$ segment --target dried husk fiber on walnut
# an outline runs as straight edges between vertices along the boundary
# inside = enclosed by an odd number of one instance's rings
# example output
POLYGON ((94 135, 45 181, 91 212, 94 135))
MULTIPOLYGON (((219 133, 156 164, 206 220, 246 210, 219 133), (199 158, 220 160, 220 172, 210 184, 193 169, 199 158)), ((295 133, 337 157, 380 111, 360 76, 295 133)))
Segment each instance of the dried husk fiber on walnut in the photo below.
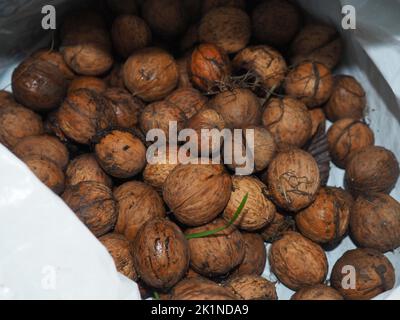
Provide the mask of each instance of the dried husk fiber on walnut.
POLYGON ((89 181, 85 181, 76 185, 68 186, 62 196, 62 198, 65 202, 75 213, 78 217, 89 229, 95 236, 99 237, 109 232, 114 228, 117 218, 116 204, 111 190, 106 186, 97 182, 89 181))
POLYGON ((99 238, 100 242, 104 245, 109 252, 113 259, 118 272, 122 273, 125 276, 134 281, 137 281, 138 277, 134 265, 133 258, 130 251, 131 245, 130 243, 123 235, 115 233, 109 233, 99 238))
POLYGON ((256 275, 245 275, 241 276, 237 276, 230 279, 223 285, 233 292, 237 296, 242 300, 279 300, 276 291, 275 284, 260 276, 256 275))
POLYGON ((328 270, 328 263, 325 253, 320 246, 309 240, 298 233, 294 232, 286 232, 282 238, 274 242, 271 247, 269 253, 269 260, 272 271, 284 285, 293 290, 298 290, 303 287, 310 286, 322 283, 326 278, 328 270))
POLYGON ((163 201, 156 191, 151 186, 139 181, 131 181, 123 184, 115 189, 114 190, 114 195, 117 205, 118 218, 115 231, 124 235, 129 241, 133 241, 138 231, 142 225, 148 221, 158 218, 163 218, 166 214, 163 201))
MULTIPOLYGON (((213 277, 226 275, 243 261, 245 254, 245 244, 242 235, 233 225, 214 235, 209 237, 189 239, 190 257, 190 264, 193 270, 207 277, 213 277)), ((196 228, 190 228, 185 231, 185 235, 189 235, 216 229, 225 226, 226 222, 222 219, 217 219, 210 223, 196 228)))
POLYGON ((344 299, 340 293, 336 290, 328 286, 321 284, 313 286, 304 288, 301 289, 297 292, 291 297, 291 300, 301 300, 312 301, 333 300, 344 300, 344 299))
MULTIPOLYGON (((377 251, 372 249, 355 249, 346 252, 336 263, 333 268, 330 281, 333 288, 334 288, 347 300, 369 300, 384 292, 393 288, 395 283, 395 272, 393 266, 390 262, 384 255, 377 251), (355 270, 355 288, 343 288, 343 279, 348 273, 342 273, 344 266, 353 266, 355 270)), ((349 281, 344 281, 347 285, 349 281)))
POLYGON ((179 227, 166 219, 156 218, 145 223, 139 231, 132 245, 132 254, 134 258, 134 265, 141 279, 148 285, 156 289, 167 290, 171 288, 183 278, 188 269, 190 256, 188 243, 179 227))
POLYGON ((354 152, 349 158, 346 166, 345 183, 348 189, 355 195, 371 193, 377 192, 388 193, 394 188, 399 176, 399 164, 394 154, 390 151, 382 147, 370 146, 354 152))
POLYGON ((303 209, 311 204, 315 200, 316 194, 320 186, 320 174, 318 166, 313 157, 305 151, 297 149, 292 149, 288 151, 279 153, 272 161, 268 169, 266 182, 268 183, 269 192, 275 204, 284 209, 293 212, 303 209))
POLYGON ((229 201, 232 184, 231 178, 227 173, 222 165, 212 164, 188 164, 186 165, 180 164, 171 172, 166 181, 163 188, 163 196, 164 200, 178 220, 183 223, 190 226, 198 226, 209 222, 216 218, 224 209, 229 201))
POLYGON ((395 199, 388 195, 379 193, 366 196, 359 196, 355 202, 352 211, 350 222, 351 235, 354 241, 361 247, 371 248, 379 251, 383 253, 397 249, 400 245, 400 205, 395 199))
POLYGON ((240 217, 233 223, 240 229, 248 231, 255 231, 261 229, 273 221, 276 210, 275 206, 268 198, 267 186, 262 183, 258 178, 245 176, 232 176, 232 192, 228 203, 223 213, 223 218, 227 221, 231 220, 245 195, 248 194, 248 199, 244 208, 242 211, 240 217))

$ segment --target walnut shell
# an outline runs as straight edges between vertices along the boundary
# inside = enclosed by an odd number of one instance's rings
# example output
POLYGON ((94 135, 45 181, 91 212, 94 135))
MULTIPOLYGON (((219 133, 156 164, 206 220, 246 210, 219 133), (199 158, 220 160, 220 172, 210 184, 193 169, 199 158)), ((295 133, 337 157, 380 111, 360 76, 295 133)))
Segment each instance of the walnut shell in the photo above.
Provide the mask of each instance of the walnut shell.
POLYGON ((203 15, 213 9, 219 7, 228 7, 226 6, 239 8, 244 10, 246 6, 246 4, 245 0, 202 0, 202 11, 203 15))
POLYGON ((240 265, 233 271, 233 276, 254 275, 261 275, 264 271, 266 263, 266 250, 263 239, 259 234, 253 233, 249 233, 245 232, 241 234, 245 245, 245 255, 244 259, 240 265))
POLYGON ((330 281, 332 286, 347 300, 368 300, 373 298, 380 294, 393 288, 395 283, 395 271, 392 264, 390 262, 384 255, 372 249, 354 249, 346 252, 336 263, 333 268, 330 281), (349 278, 349 266, 354 268, 355 274, 351 274, 355 277, 355 288, 344 288, 343 284, 350 285, 349 280, 343 278, 349 278))
POLYGON ((298 8, 290 2, 285 0, 270 0, 261 2, 253 11, 252 16, 254 37, 261 43, 267 43, 276 46, 283 46, 288 44, 294 37, 300 29, 302 17, 298 8))
POLYGON ((322 283, 326 278, 328 270, 328 263, 325 253, 320 246, 302 236, 298 233, 294 232, 286 232, 282 238, 272 243, 269 253, 269 260, 272 271, 284 285, 293 290, 298 290, 303 287, 310 286, 322 283))
POLYGON ((326 129, 326 117, 324 112, 322 108, 316 108, 309 110, 309 111, 311 118, 312 128, 311 132, 311 136, 313 137, 317 134, 319 129, 323 132, 325 133, 326 129))
POLYGON ((250 231, 255 231, 261 229, 273 221, 276 210, 275 206, 267 197, 267 187, 258 178, 245 176, 232 176, 232 183, 233 189, 228 203, 223 213, 223 218, 227 221, 231 220, 245 195, 248 194, 248 200, 239 217, 234 223, 234 225, 243 230, 250 231))
POLYGON ((343 296, 336 290, 332 288, 322 284, 304 288, 301 289, 297 292, 291 297, 291 300, 305 300, 311 301, 334 300, 344 300, 343 296))
POLYGON ((179 74, 178 88, 191 88, 193 87, 189 76, 188 67, 189 57, 185 56, 177 60, 177 62, 179 74))
POLYGON ((271 47, 264 45, 260 45, 258 46, 251 46, 244 49, 237 54, 233 61, 233 66, 239 73, 247 73, 252 81, 254 86, 260 86, 267 92, 275 89, 280 86, 284 79, 287 71, 287 65, 282 55, 276 50, 271 47))
POLYGON ((58 107, 65 95, 67 86, 66 79, 61 71, 53 64, 40 59, 29 57, 20 64, 14 71, 12 75, 12 89, 16 101, 33 110, 40 111, 46 111, 58 107))
POLYGON ((158 129, 163 131, 167 140, 169 140, 169 131, 172 126, 172 122, 176 122, 177 130, 178 134, 182 128, 183 130, 186 119, 184 112, 180 110, 177 106, 165 100, 155 102, 147 105, 143 110, 140 117, 140 126, 143 133, 147 135, 150 130, 154 129, 158 129))
POLYGON ((67 80, 71 80, 75 78, 75 73, 69 67, 65 62, 63 56, 60 52, 47 49, 41 49, 33 54, 32 57, 38 59, 39 59, 52 64, 58 68, 67 80))
POLYGON ((65 169, 69 161, 69 154, 67 148, 56 138, 51 136, 45 135, 39 136, 32 136, 26 137, 20 140, 13 149, 13 153, 18 157, 22 159, 23 158, 34 156, 47 160, 51 161, 58 166, 61 170, 65 169))
POLYGON ((226 91, 218 94, 209 102, 209 106, 216 110, 223 118, 228 128, 235 129, 239 129, 243 127, 260 124, 261 106, 257 97, 248 89, 238 89, 240 88, 230 91, 226 91))
POLYGON ((209 12, 205 14, 200 22, 199 29, 199 38, 201 42, 215 44, 220 47, 229 54, 237 52, 246 47, 250 40, 251 34, 251 23, 250 18, 245 11, 234 7, 220 7, 209 10, 209 12))
POLYGON ((351 196, 343 190, 336 188, 326 187, 320 189, 314 202, 308 207, 298 213, 295 218, 297 227, 302 234, 313 241, 319 243, 329 243, 334 244, 344 236, 348 229, 351 209, 353 202, 351 196))
POLYGON ((360 247, 371 248, 379 251, 383 253, 397 249, 400 245, 400 204, 394 199, 388 195, 384 194, 373 194, 371 195, 358 197, 352 209, 350 221, 350 226, 352 237, 360 247))
POLYGON ((177 63, 171 55, 165 51, 159 48, 146 48, 136 52, 128 58, 124 65, 123 74, 124 82, 129 91, 143 100, 147 102, 151 102, 165 98, 178 84, 179 76, 177 63))
POLYGON ((188 20, 188 16, 183 5, 181 0, 147 0, 143 2, 142 11, 142 16, 147 22, 154 33, 165 38, 173 38, 182 34, 187 26, 188 20))
POLYGON ((142 171, 146 164, 146 148, 140 139, 136 137, 133 133, 127 131, 117 130, 113 130, 101 138, 95 146, 95 151, 96 157, 101 167, 110 175, 117 178, 130 178, 136 175, 142 171))
POLYGON ((330 26, 318 24, 311 24, 305 26, 299 33, 294 40, 291 46, 292 63, 297 64, 306 61, 314 61, 323 64, 330 69, 335 68, 340 61, 342 55, 343 49, 342 41, 338 32, 336 29, 330 26))
POLYGON ((329 120, 334 121, 332 122, 342 119, 349 118, 359 120, 363 118, 366 107, 366 93, 361 85, 354 77, 345 75, 336 75, 334 78, 334 85, 332 95, 324 107, 324 110, 329 120))
POLYGON ((333 78, 329 69, 320 63, 312 62, 304 62, 294 67, 289 73, 286 78, 285 85, 285 90, 288 95, 298 99, 305 103, 310 108, 314 108, 320 106, 328 101, 332 93, 333 87, 333 78))
POLYGON ((287 97, 288 98, 273 98, 267 101, 264 107, 264 111, 262 117, 262 123, 272 134, 274 136, 275 140, 278 145, 282 144, 291 145, 297 147, 303 147, 312 136, 312 123, 310 114, 305 104, 298 100, 287 97))
POLYGON ((204 301, 209 300, 236 300, 239 298, 226 288, 220 286, 216 283, 201 277, 195 278, 189 278, 185 279, 180 282, 172 289, 171 294, 171 300, 180 300, 184 301, 191 300, 200 300, 204 301))
POLYGON ((355 195, 370 193, 390 193, 397 181, 400 173, 399 164, 394 154, 390 151, 382 147, 371 146, 355 151, 349 158, 346 166, 345 183, 348 189, 355 195))
POLYGON ((230 81, 231 67, 229 58, 223 50, 213 44, 199 44, 193 51, 188 63, 188 70, 189 76, 193 84, 202 91, 207 93, 218 92, 230 81))
POLYGON ((95 77, 91 76, 80 76, 71 81, 68 88, 68 93, 70 93, 76 90, 83 89, 88 89, 93 91, 99 94, 104 93, 107 88, 107 84, 106 81, 100 78, 95 77))
POLYGON ((208 164, 180 164, 172 171, 165 182, 163 189, 163 198, 178 220, 183 223, 190 226, 197 226, 205 224, 216 218, 224 209, 229 201, 232 184, 231 178, 226 172, 222 165, 208 164))
POLYGON ((113 259, 118 272, 119 272, 133 281, 137 281, 138 277, 136 271, 134 267, 134 263, 133 258, 130 252, 131 245, 129 241, 122 235, 114 233, 109 233, 99 238, 100 242, 104 245, 109 252, 113 259))
POLYGON ((124 89, 120 88, 109 88, 104 92, 104 96, 109 100, 110 104, 113 109, 116 116, 117 125, 122 128, 132 128, 136 126, 139 122, 140 113, 143 111, 144 105, 139 99, 132 96, 129 92, 124 89))
POLYGON ((77 157, 70 162, 67 168, 66 173, 66 185, 76 185, 80 183, 80 182, 89 181, 97 182, 105 185, 110 188, 112 187, 112 181, 109 176, 105 173, 98 163, 94 154, 84 154, 77 157))
POLYGON ((240 299, 245 300, 279 300, 276 291, 275 284, 260 276, 254 275, 244 275, 242 276, 237 276, 229 280, 224 286, 232 291, 233 294, 237 295, 240 299))
POLYGON ((196 44, 200 42, 199 37, 198 29, 199 29, 199 23, 195 23, 190 26, 189 27, 183 36, 180 40, 179 47, 181 52, 185 52, 192 49, 196 44))
POLYGON ((352 152, 356 151, 365 147, 374 145, 375 140, 373 131, 364 123, 358 120, 348 119, 343 119, 334 123, 327 133, 330 154, 331 154, 333 161, 338 167, 345 168, 347 160, 352 152))
POLYGON ((117 217, 117 213, 115 201, 111 190, 106 186, 97 182, 89 181, 84 181, 76 185, 68 186, 62 196, 62 198, 66 203, 78 217, 89 229, 97 238, 111 231, 114 227, 117 217))
MULTIPOLYGON (((240 264, 243 260, 245 255, 245 244, 242 235, 233 225, 214 235, 209 237, 189 239, 190 257, 190 266, 197 272, 208 277, 212 277, 225 275, 240 264)), ((190 228, 185 231, 185 235, 189 235, 216 229, 225 226, 227 223, 222 219, 217 219, 210 223, 196 228, 190 228)))
POLYGON ((179 149, 171 146, 167 145, 165 150, 159 149, 154 152, 154 157, 158 157, 153 159, 148 157, 148 162, 143 172, 143 179, 146 183, 150 185, 162 193, 162 188, 166 180, 169 175, 175 168, 179 164, 178 153, 179 149))
POLYGON ((137 14, 138 12, 138 1, 140 5, 140 1, 134 0, 106 0, 107 5, 110 10, 116 15, 127 14, 137 14))
POLYGON ((224 161, 225 165, 232 170, 236 171, 240 168, 244 168, 250 164, 254 164, 253 172, 247 171, 251 173, 262 171, 267 168, 269 164, 275 156, 277 148, 274 138, 268 130, 260 126, 250 126, 243 128, 242 139, 235 138, 235 134, 233 133, 232 139, 225 140, 225 147, 224 151, 230 150, 232 157, 232 161, 225 156, 224 161), (246 160, 243 164, 239 163, 235 157, 239 151, 239 156, 244 158, 240 161, 246 160))
POLYGON ((115 231, 124 235, 129 241, 133 241, 138 231, 145 222, 159 218, 163 218, 166 214, 163 201, 156 191, 151 186, 139 181, 130 181, 118 187, 114 190, 114 194, 117 204, 118 218, 115 231))
POLYGON ((312 156, 306 152, 298 149, 294 149, 280 153, 273 159, 268 169, 267 176, 267 180, 270 194, 275 204, 288 211, 295 212, 303 209, 308 206, 315 200, 316 194, 320 186, 320 175, 318 165, 312 156))
POLYGON ((44 129, 43 127, 43 123, 40 116, 30 110, 18 105, 9 105, 0 108, 0 142, 9 148, 13 148, 19 141, 25 137, 39 135, 43 134, 44 129))
POLYGON ((166 290, 171 288, 182 279, 188 270, 190 255, 188 243, 179 227, 166 219, 156 218, 145 223, 140 229, 132 245, 132 254, 134 258, 135 267, 140 277, 145 283, 154 288, 162 290, 166 290))
POLYGON ((113 68, 111 70, 104 79, 107 83, 110 88, 115 88, 126 89, 124 82, 123 75, 123 66, 120 64, 114 64, 113 68))
POLYGON ((208 99, 204 96, 197 90, 192 88, 181 88, 176 90, 167 97, 166 100, 167 101, 180 109, 184 113, 186 118, 189 119, 199 112, 199 111, 203 109, 207 103, 208 99))
POLYGON ((261 235, 266 242, 271 243, 282 237, 282 235, 288 231, 293 231, 295 228, 295 223, 291 215, 286 215, 278 211, 274 215, 273 221, 263 229, 259 231, 261 235))
POLYGON ((64 101, 57 113, 57 121, 63 133, 69 138, 81 144, 89 144, 92 140, 99 132, 115 125, 116 121, 115 115, 107 100, 103 97, 93 91, 85 89, 80 89, 70 93, 64 101))
POLYGON ((40 180, 50 189, 56 194, 60 194, 63 192, 65 184, 65 178, 61 168, 53 162, 49 160, 41 158, 38 156, 30 156, 22 159, 29 168, 37 177, 40 180))
POLYGON ((111 34, 114 47, 117 53, 124 58, 128 57, 137 50, 147 47, 151 43, 152 39, 151 31, 146 22, 141 18, 137 16, 133 15, 124 14, 117 17, 114 21, 112 25, 111 34))
POLYGON ((58 115, 58 110, 57 110, 50 112, 45 119, 43 124, 44 126, 44 132, 47 134, 52 135, 58 138, 62 143, 71 145, 71 142, 61 129, 59 123, 57 113, 58 115))
POLYGON ((4 90, 0 90, 0 108, 7 106, 18 106, 18 104, 16 102, 12 93, 4 90))

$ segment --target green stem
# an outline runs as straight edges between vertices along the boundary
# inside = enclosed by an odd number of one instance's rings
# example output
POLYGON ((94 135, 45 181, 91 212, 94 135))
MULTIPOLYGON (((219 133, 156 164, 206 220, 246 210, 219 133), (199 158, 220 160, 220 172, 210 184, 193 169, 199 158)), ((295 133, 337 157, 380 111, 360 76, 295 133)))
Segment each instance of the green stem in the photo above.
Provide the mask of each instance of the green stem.
POLYGON ((240 215, 248 199, 248 193, 246 193, 235 213, 231 220, 224 226, 220 227, 216 229, 206 231, 198 233, 190 234, 185 236, 187 240, 198 238, 202 238, 210 236, 218 233, 228 228, 232 225, 233 225, 240 215))
POLYGON ((160 300, 160 296, 159 296, 158 292, 154 291, 153 294, 154 301, 155 300, 160 300))

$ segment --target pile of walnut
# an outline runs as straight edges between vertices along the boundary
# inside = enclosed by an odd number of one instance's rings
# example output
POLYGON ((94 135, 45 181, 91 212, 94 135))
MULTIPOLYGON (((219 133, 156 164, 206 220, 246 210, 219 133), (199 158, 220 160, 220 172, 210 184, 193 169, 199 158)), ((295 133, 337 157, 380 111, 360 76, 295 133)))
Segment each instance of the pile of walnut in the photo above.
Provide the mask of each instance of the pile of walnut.
POLYGON ((15 69, 12 79, 12 93, 0 92, 0 142, 14 152, 45 184, 62 198, 88 228, 109 250, 119 271, 140 284, 144 298, 156 292, 164 299, 277 299, 276 284, 262 277, 267 258, 264 241, 272 243, 268 255, 268 262, 278 281, 296 292, 292 299, 370 299, 394 286, 395 277, 394 268, 384 254, 400 246, 400 204, 388 195, 395 185, 399 175, 399 164, 391 151, 374 145, 374 134, 363 119, 366 107, 366 95, 360 84, 351 76, 331 74, 341 59, 342 43, 336 29, 303 17, 300 9, 287 0, 246 1, 208 0, 171 0, 123 1, 107 1, 106 15, 93 11, 79 11, 66 17, 60 30, 60 42, 57 51, 41 50, 28 57, 15 69), (255 129, 255 169, 251 176, 234 176, 236 165, 186 165, 169 163, 147 164, 145 135, 150 129, 160 128, 168 132, 169 121, 176 121, 179 129, 255 129), (324 249, 334 248, 348 233, 359 247, 344 254, 336 263, 329 280, 327 258, 324 249), (346 170, 344 189, 325 186, 329 164, 328 149, 333 163, 346 170), (188 239, 187 235, 224 227, 232 218, 246 193, 249 197, 242 213, 233 225, 213 236, 188 239), (355 288, 342 288, 343 266, 355 266, 356 274, 355 288), (334 122, 326 136, 325 119, 334 122))

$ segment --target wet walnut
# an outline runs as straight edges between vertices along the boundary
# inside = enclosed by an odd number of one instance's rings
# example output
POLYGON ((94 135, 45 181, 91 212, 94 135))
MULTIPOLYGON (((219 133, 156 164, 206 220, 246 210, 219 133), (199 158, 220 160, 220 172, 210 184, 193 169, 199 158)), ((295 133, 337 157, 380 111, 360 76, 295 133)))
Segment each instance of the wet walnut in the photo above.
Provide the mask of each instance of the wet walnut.
POLYGON ((210 164, 180 164, 170 173, 163 187, 163 196, 164 200, 172 211, 175 217, 181 222, 190 226, 198 226, 209 222, 216 218, 225 208, 230 198, 232 183, 231 178, 227 173, 222 165, 210 164))
POLYGON ((97 238, 109 232, 113 229, 116 222, 117 216, 116 204, 111 190, 106 186, 97 182, 90 181, 86 181, 72 186, 68 186, 62 196, 62 198, 65 202, 78 217, 89 229, 97 238))
POLYGON ((226 91, 218 94, 209 102, 209 106, 217 111, 223 118, 228 128, 235 129, 239 129, 243 127, 260 124, 261 106, 257 97, 248 89, 235 89, 231 91, 226 91))
POLYGON ((129 241, 133 241, 138 231, 142 225, 148 221, 158 218, 162 218, 166 215, 163 201, 156 191, 151 186, 139 181, 130 181, 114 189, 114 195, 117 205, 118 218, 115 231, 124 235, 129 241))
POLYGON ((325 106, 324 110, 329 120, 334 121, 332 122, 342 119, 349 118, 359 120, 363 118, 366 107, 366 93, 361 85, 354 77, 345 75, 338 75, 334 77, 334 85, 332 94, 325 106))
POLYGON ((123 74, 124 82, 129 91, 143 100, 147 102, 151 102, 165 98, 178 84, 179 76, 178 67, 176 62, 170 54, 162 49, 158 48, 146 48, 136 52, 128 58, 123 67, 123 74))
POLYGON ((147 105, 143 110, 140 116, 140 127, 142 131, 146 136, 151 129, 157 129, 162 130, 168 142, 169 139, 169 132, 173 125, 172 122, 176 122, 177 130, 178 134, 183 128, 186 120, 185 113, 175 105, 170 102, 166 100, 155 102, 147 105))
POLYGON ((113 259, 118 272, 122 273, 125 276, 132 280, 137 281, 138 277, 134 265, 133 258, 130 252, 131 243, 122 235, 115 233, 109 233, 99 238, 100 242, 104 245, 109 252, 113 259))
POLYGON ((65 62, 63 56, 60 52, 47 49, 41 49, 33 54, 32 57, 52 64, 59 69, 64 76, 66 80, 71 80, 75 78, 75 73, 69 67, 65 62))
POLYGON ((144 169, 146 162, 146 148, 140 139, 136 137, 133 133, 126 131, 118 130, 114 130, 101 137, 95 147, 95 152, 97 160, 103 169, 110 175, 117 178, 130 178, 138 174, 144 169))
POLYGON ((356 151, 348 159, 346 167, 345 183, 349 190, 355 195, 378 192, 386 193, 390 193, 397 181, 399 176, 399 164, 394 154, 390 151, 382 147, 369 146, 356 151))
MULTIPOLYGON (((190 264, 193 270, 205 276, 210 277, 222 276, 227 274, 236 267, 243 261, 245 254, 245 244, 242 235, 233 225, 214 235, 209 237, 197 238, 189 239, 190 257, 190 264)), ((185 236, 189 235, 212 230, 225 226, 226 222, 221 219, 217 219, 210 223, 196 228, 190 228, 185 231, 185 236)))
POLYGON ((94 91, 99 94, 103 93, 106 89, 107 85, 106 81, 100 78, 95 77, 91 76, 80 76, 71 81, 68 88, 68 93, 70 93, 76 90, 83 89, 88 89, 94 91))
POLYGON ((262 117, 263 124, 273 135, 277 144, 291 145, 299 148, 305 145, 311 137, 312 133, 312 123, 310 114, 305 104, 298 100, 287 97, 288 98, 273 98, 267 101, 264 107, 264 111, 262 117))
POLYGON ((63 73, 53 64, 40 59, 29 57, 20 64, 14 71, 12 75, 12 88, 15 99, 20 103, 28 108, 37 111, 47 111, 58 107, 65 95, 66 91, 67 83, 63 73))
POLYGON ((259 232, 263 238, 267 243, 272 243, 278 239, 280 239, 285 232, 289 231, 293 231, 295 228, 295 221, 291 215, 286 215, 278 211, 274 215, 273 221, 259 232))
POLYGON ((373 298, 380 294, 393 288, 395 283, 395 271, 392 264, 390 262, 384 255, 372 249, 354 249, 346 252, 336 263, 333 268, 330 281, 333 288, 339 291, 342 296, 348 300, 368 300, 373 298), (354 267, 355 273, 355 288, 343 288, 343 282, 347 283, 349 281, 343 281, 348 274, 343 272, 344 268, 349 266, 354 267))
POLYGON ((99 132, 115 125, 116 121, 115 115, 107 100, 102 96, 93 91, 86 89, 79 89, 68 94, 68 95, 57 112, 57 121, 60 128, 67 137, 81 144, 90 144, 92 140, 99 132))
POLYGON ((294 40, 291 46, 291 53, 292 57, 291 59, 292 63, 297 64, 306 61, 314 61, 323 64, 330 69, 334 69, 340 61, 342 55, 343 47, 342 41, 337 30, 333 27, 319 24, 311 24, 305 26, 299 33, 294 40))
POLYGON ((216 283, 206 279, 202 277, 195 277, 197 278, 190 277, 192 278, 187 278, 178 283, 171 291, 171 300, 179 300, 183 301, 192 300, 236 300, 239 298, 229 290, 221 286, 216 283))
POLYGON ((229 58, 223 50, 213 44, 201 44, 194 49, 188 63, 188 71, 190 79, 195 86, 202 91, 207 93, 218 92, 225 87, 230 81, 231 71, 231 67, 229 58))
POLYGON ((110 188, 112 187, 112 181, 110 178, 99 165, 94 154, 84 154, 77 157, 71 161, 68 165, 66 172, 66 186, 75 185, 85 181, 92 181, 100 183, 105 185, 110 188))
POLYGON ((329 130, 327 135, 331 157, 336 165, 341 168, 345 168, 347 160, 351 154, 353 152, 362 148, 374 145, 374 133, 366 124, 358 120, 348 119, 343 119, 334 123, 329 130))
POLYGON ((258 178, 242 176, 232 176, 232 187, 233 187, 230 199, 223 213, 223 217, 226 221, 230 221, 233 217, 236 211, 246 194, 248 194, 248 199, 239 217, 234 224, 240 229, 248 231, 255 231, 261 229, 273 221, 276 210, 274 205, 267 197, 267 187, 258 178))
POLYGON ((133 15, 124 14, 117 17, 114 21, 112 26, 111 33, 112 40, 114 47, 118 54, 124 58, 127 58, 133 53, 137 50, 147 47, 151 43, 152 37, 151 31, 146 22, 141 18, 137 16, 133 15))
POLYGON ((181 280, 187 272, 189 265, 189 259, 190 255, 189 250, 188 243, 179 227, 166 219, 156 218, 145 223, 140 229, 132 245, 132 252, 135 267, 141 279, 148 285, 156 289, 164 291, 168 290, 181 280))
POLYGON ((203 109, 207 103, 208 99, 197 90, 192 88, 181 88, 176 90, 172 93, 166 98, 167 101, 175 106, 184 113, 185 117, 189 119, 199 112, 199 111, 203 109))
POLYGON ((394 199, 388 195, 384 194, 373 194, 366 196, 359 196, 353 205, 350 221, 350 226, 352 238, 360 247, 371 248, 379 251, 383 253, 397 249, 400 245, 400 204, 394 199))
POLYGON ((50 189, 56 194, 60 194, 63 192, 65 184, 65 179, 64 174, 61 168, 56 164, 50 160, 42 158, 38 156, 29 156, 22 159, 29 168, 37 177, 40 180, 50 189))
POLYGON ((267 43, 276 46, 283 46, 288 44, 299 31, 301 24, 301 17, 300 10, 293 4, 289 1, 283 0, 266 0, 254 8, 252 15, 254 37, 261 43, 267 43))
POLYGON ((266 250, 263 239, 259 234, 254 233, 250 233, 244 232, 242 236, 245 246, 245 256, 241 264, 232 272, 233 276, 254 275, 261 275, 265 269, 266 259, 266 250))
POLYGON ((318 166, 316 162, 312 156, 306 152, 298 149, 293 149, 278 154, 272 161, 268 169, 267 176, 267 180, 270 194, 275 204, 284 209, 293 212, 303 209, 311 204, 315 199, 318 190, 320 186, 320 174, 318 166))
POLYGON ((322 283, 326 278, 328 270, 328 263, 325 253, 320 246, 302 236, 298 233, 294 232, 288 232, 280 239, 274 242, 271 247, 269 253, 269 259, 271 270, 285 286, 295 291, 307 286, 311 286, 322 283))
POLYGON ((67 148, 56 138, 51 136, 45 135, 41 135, 39 136, 32 136, 26 137, 20 140, 12 150, 14 154, 18 157, 22 159, 23 158, 35 156, 43 159, 51 161, 58 166, 61 170, 65 169, 69 161, 69 154, 67 148))
POLYGON ((333 88, 333 78, 329 69, 322 64, 315 62, 303 62, 292 69, 286 77, 285 86, 286 94, 303 102, 310 108, 314 108, 323 105, 331 96, 333 88))
POLYGON ((325 243, 335 244, 345 235, 348 229, 351 209, 353 204, 352 197, 344 190, 337 188, 326 187, 320 189, 314 202, 308 207, 298 213, 295 218, 297 227, 302 234, 315 242, 324 244, 325 243))
POLYGON ((237 276, 230 279, 223 285, 230 290, 242 300, 279 300, 276 291, 275 284, 260 276, 254 275, 244 275, 242 276, 237 276))
POLYGON ((108 100, 115 113, 117 125, 122 128, 132 128, 136 126, 139 122, 140 113, 143 111, 144 105, 139 99, 132 96, 129 92, 124 89, 120 88, 108 88, 104 93, 104 95, 108 100))
POLYGON ((199 31, 199 38, 201 42, 215 44, 225 50, 228 54, 237 52, 246 47, 246 46, 250 40, 251 34, 251 22, 249 17, 245 11, 234 7, 219 7, 211 10, 205 14, 200 22, 199 31))
POLYGON ((318 301, 325 300, 344 300, 343 296, 336 290, 332 288, 322 284, 321 284, 313 286, 302 288, 291 297, 291 300, 299 300, 314 301, 320 300, 318 301))
POLYGON ((9 148, 13 148, 19 141, 25 137, 39 135, 43 134, 44 129, 43 124, 41 117, 32 111, 21 106, 17 105, 8 105, 6 106, 0 107, 0 142, 9 148))
POLYGON ((264 45, 257 46, 250 46, 240 51, 235 57, 233 61, 233 67, 239 74, 243 74, 247 81, 256 88, 261 87, 265 93, 275 89, 280 86, 284 79, 287 71, 287 65, 282 55, 276 50, 271 47, 264 45))

